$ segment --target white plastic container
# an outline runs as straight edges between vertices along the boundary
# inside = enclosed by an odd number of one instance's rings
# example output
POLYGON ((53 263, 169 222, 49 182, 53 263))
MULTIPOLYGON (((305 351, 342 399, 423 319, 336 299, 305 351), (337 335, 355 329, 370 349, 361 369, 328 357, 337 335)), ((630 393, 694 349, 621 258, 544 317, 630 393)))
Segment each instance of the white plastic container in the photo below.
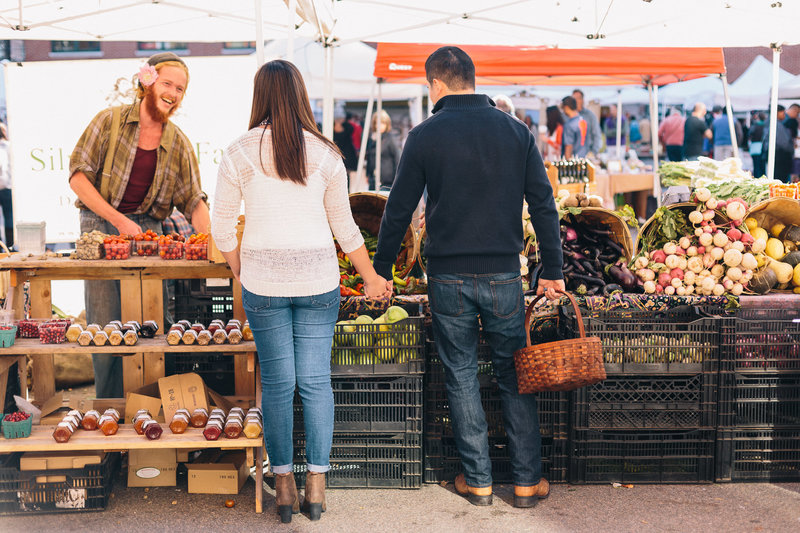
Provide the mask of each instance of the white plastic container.
POLYGON ((39 222, 18 222, 16 226, 16 242, 20 253, 26 254, 41 255, 45 253, 46 235, 46 222, 43 221, 39 222))

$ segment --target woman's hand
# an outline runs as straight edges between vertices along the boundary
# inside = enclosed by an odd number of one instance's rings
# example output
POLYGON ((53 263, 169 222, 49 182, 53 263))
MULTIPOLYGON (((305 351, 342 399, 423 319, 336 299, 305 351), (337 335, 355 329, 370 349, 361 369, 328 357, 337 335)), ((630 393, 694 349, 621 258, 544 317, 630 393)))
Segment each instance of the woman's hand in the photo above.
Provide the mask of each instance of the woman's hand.
POLYGON ((391 297, 393 289, 393 282, 387 280, 381 276, 377 274, 364 282, 364 293, 368 298, 375 299, 385 299, 391 297))

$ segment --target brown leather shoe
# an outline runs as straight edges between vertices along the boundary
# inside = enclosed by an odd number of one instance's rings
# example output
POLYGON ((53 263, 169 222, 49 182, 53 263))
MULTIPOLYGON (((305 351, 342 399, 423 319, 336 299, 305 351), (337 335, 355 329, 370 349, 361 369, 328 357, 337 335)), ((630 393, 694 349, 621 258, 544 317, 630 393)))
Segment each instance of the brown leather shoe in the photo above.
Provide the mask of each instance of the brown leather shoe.
POLYGON ((302 507, 304 511, 308 511, 310 520, 315 521, 320 519, 322 512, 326 511, 325 490, 325 473, 307 472, 305 490, 305 495, 302 507))
POLYGON ((285 474, 276 474, 275 477, 276 504, 278 513, 282 523, 290 523, 292 519, 292 514, 299 514, 300 507, 298 493, 296 485, 295 478, 293 473, 287 473, 285 474))
POLYGON ((481 488, 469 486, 466 482, 463 474, 459 474, 455 479, 454 484, 457 493, 467 498, 470 503, 477 506, 487 506, 492 504, 492 487, 481 487, 481 488))
POLYGON ((523 508, 534 507, 539 499, 546 499, 549 495, 550 490, 549 483, 546 479, 542 478, 537 485, 529 486, 514 486, 514 507, 523 508))

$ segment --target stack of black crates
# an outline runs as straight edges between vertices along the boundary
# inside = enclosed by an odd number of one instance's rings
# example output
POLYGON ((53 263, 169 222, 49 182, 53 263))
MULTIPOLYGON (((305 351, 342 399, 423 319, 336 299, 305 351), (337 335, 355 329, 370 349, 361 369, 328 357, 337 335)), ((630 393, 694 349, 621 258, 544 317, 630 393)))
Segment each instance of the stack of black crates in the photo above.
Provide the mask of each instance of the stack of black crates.
MULTIPOLYGON (((445 382, 443 365, 438 355, 434 341, 432 329, 428 323, 426 357, 424 435, 424 483, 451 482, 462 470, 460 457, 455 443, 445 382)), ((500 394, 493 368, 490 347, 481 337, 478 348, 478 375, 481 399, 488 426, 489 450, 493 470, 492 475, 495 483, 513 483, 508 440, 504 426, 500 394)), ((540 430, 542 437, 541 455, 542 459, 542 476, 552 483, 565 482, 567 474, 567 438, 569 410, 569 393, 539 393, 537 397, 540 430)))
POLYGON ((720 319, 700 316, 693 309, 661 313, 619 310, 593 313, 583 317, 587 335, 601 338, 608 379, 603 382, 573 391, 572 396, 569 482, 574 483, 687 483, 710 482, 714 481, 714 453, 720 334, 720 319))
POLYGON ((736 318, 725 322, 723 329, 723 346, 720 376, 719 421, 716 481, 800 481, 800 309, 741 309, 736 318))
MULTIPOLYGON (((413 316, 390 325, 366 324, 351 326, 336 325, 331 367, 334 402, 334 431, 327 482, 327 487, 348 488, 420 488, 422 477, 422 423, 424 352, 424 327, 417 303, 402 306, 413 316)), ((295 475, 298 487, 305 483, 306 446, 301 397, 296 393, 294 409, 294 425, 295 475)), ((381 312, 365 310, 364 314, 377 318, 381 312)))

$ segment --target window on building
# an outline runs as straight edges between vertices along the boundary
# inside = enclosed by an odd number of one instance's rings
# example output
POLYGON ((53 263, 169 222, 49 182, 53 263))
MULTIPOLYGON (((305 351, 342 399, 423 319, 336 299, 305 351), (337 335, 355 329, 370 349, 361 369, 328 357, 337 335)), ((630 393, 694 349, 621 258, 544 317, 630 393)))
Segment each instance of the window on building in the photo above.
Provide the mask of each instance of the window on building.
POLYGON ((240 50, 255 49, 256 44, 255 41, 237 41, 233 42, 224 42, 222 47, 226 50, 240 50))
POLYGON ((100 41, 51 41, 51 51, 54 53, 70 53, 93 52, 101 52, 100 41))
POLYGON ((0 60, 11 60, 11 48, 9 40, 0 40, 0 60))
POLYGON ((138 50, 151 52, 164 51, 178 51, 187 50, 188 47, 186 42, 138 42, 138 50))

